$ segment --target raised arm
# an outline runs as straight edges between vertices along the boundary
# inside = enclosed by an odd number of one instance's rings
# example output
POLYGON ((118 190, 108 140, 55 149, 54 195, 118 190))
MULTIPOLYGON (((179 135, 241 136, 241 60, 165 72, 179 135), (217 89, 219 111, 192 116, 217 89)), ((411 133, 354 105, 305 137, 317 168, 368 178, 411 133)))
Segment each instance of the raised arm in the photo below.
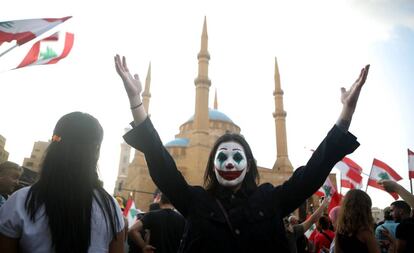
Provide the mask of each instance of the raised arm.
POLYGON ((309 197, 316 192, 328 176, 334 165, 346 155, 353 152, 359 145, 354 136, 347 131, 349 127, 354 113, 361 90, 367 78, 369 68, 369 64, 361 70, 358 78, 348 90, 341 88, 341 101, 343 105, 338 121, 318 147, 313 153, 306 165, 296 170, 290 179, 280 186, 275 188, 274 195, 274 200, 283 210, 282 216, 286 215, 295 209, 309 197))
POLYGON ((305 231, 306 231, 321 217, 328 205, 330 201, 330 198, 326 197, 325 197, 323 201, 319 207, 307 220, 300 224, 303 226, 304 230, 305 231))
POLYGON ((412 209, 414 209, 414 196, 402 186, 396 182, 391 180, 381 180, 377 182, 380 185, 387 191, 391 193, 391 192, 395 192, 396 193, 405 201, 409 204, 412 209))
POLYGON ((134 128, 126 134, 124 136, 125 141, 134 148, 144 153, 151 178, 157 186, 170 200, 177 209, 185 216, 191 204, 192 199, 190 192, 190 187, 186 182, 184 178, 178 170, 173 159, 164 146, 158 134, 147 115, 143 107, 141 98, 142 86, 137 73, 133 77, 130 73, 124 56, 122 58, 118 54, 114 58, 116 71, 123 81, 124 87, 128 96, 134 121, 134 128))

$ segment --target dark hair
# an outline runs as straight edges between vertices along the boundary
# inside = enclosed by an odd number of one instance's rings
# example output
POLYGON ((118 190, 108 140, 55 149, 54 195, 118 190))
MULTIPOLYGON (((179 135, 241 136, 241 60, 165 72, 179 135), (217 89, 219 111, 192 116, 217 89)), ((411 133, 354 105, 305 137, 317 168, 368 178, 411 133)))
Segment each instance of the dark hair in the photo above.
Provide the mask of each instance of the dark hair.
POLYGON ((384 220, 393 220, 393 218, 391 214, 391 208, 389 207, 385 207, 383 211, 384 213, 384 220))
POLYGON ((167 198, 167 196, 162 193, 161 192, 160 203, 161 204, 171 204, 170 200, 167 198))
POLYGON ((205 172, 204 177, 204 186, 207 191, 215 196, 218 188, 219 184, 215 175, 214 168, 214 160, 218 147, 221 143, 233 141, 239 143, 243 147, 247 160, 248 171, 243 181, 241 186, 243 190, 250 191, 256 189, 259 182, 259 175, 256 163, 249 145, 246 141, 241 135, 232 133, 226 133, 217 139, 210 153, 205 172))
POLYGON ((399 209, 400 209, 406 214, 410 215, 411 211, 411 209, 410 205, 408 205, 405 201, 401 200, 398 200, 391 203, 391 206, 393 206, 399 209))
POLYGON ((329 218, 323 215, 324 216, 322 216, 318 219, 318 223, 321 229, 321 230, 325 230, 329 229, 330 225, 330 221, 329 218))
POLYGON ((41 168, 39 181, 32 186, 25 201, 25 206, 31 220, 35 223, 35 215, 39 208, 44 205, 49 227, 51 234, 52 245, 55 251, 60 253, 87 252, 90 245, 91 235, 91 213, 93 200, 95 200, 102 211, 108 230, 110 229, 113 237, 116 237, 116 232, 119 222, 116 216, 116 206, 111 196, 101 186, 97 172, 97 164, 101 142, 103 137, 103 130, 97 119, 88 114, 80 112, 72 112, 61 117, 57 123, 54 130, 52 140, 46 152, 41 168))
POLYGON ((149 206, 149 211, 153 211, 161 209, 160 208, 160 207, 159 203, 151 203, 149 206))

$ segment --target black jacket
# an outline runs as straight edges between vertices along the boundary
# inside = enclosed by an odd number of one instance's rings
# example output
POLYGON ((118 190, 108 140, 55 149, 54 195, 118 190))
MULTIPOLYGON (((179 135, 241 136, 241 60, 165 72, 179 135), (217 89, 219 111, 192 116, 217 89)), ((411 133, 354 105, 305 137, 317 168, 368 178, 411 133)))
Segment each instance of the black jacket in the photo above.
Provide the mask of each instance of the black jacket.
POLYGON ((286 239, 283 218, 294 210, 309 197, 318 190, 329 174, 334 165, 346 155, 354 151, 359 145, 354 136, 334 126, 316 150, 306 165, 296 169, 291 178, 281 185, 275 187, 268 183, 262 184, 255 190, 250 192, 240 191, 234 194, 224 188, 220 192, 218 198, 226 210, 233 230, 231 230, 215 198, 201 187, 188 185, 184 178, 178 170, 173 159, 163 145, 149 118, 147 118, 144 122, 135 127, 124 136, 125 142, 144 153, 151 177, 157 186, 170 200, 173 204, 187 220, 186 230, 180 248, 180 252, 192 252, 196 253, 205 252, 223 252, 227 253, 236 252, 289 252, 286 239))

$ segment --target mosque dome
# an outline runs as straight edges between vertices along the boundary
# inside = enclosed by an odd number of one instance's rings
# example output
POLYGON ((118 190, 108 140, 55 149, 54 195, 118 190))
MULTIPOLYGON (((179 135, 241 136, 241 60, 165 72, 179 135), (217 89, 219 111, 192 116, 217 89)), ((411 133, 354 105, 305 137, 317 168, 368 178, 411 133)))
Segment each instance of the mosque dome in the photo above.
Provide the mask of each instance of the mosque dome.
POLYGON ((165 147, 187 147, 189 142, 189 139, 187 138, 177 138, 165 144, 165 147))
MULTIPOLYGON (((215 109, 213 109, 209 108, 209 119, 211 120, 218 121, 222 121, 232 123, 234 124, 232 120, 225 114, 215 109)), ((193 116, 186 122, 190 122, 194 120, 194 114, 193 116)))
MULTIPOLYGON (((235 125, 231 119, 225 114, 215 109, 213 109, 209 108, 209 120, 214 121, 219 121, 229 123, 232 125, 235 125)), ((187 138, 174 138, 176 139, 170 141, 165 144, 165 147, 187 147, 189 143, 189 139, 187 138)), ((189 123, 191 124, 194 120, 194 115, 188 119, 183 125, 188 125, 189 123)))

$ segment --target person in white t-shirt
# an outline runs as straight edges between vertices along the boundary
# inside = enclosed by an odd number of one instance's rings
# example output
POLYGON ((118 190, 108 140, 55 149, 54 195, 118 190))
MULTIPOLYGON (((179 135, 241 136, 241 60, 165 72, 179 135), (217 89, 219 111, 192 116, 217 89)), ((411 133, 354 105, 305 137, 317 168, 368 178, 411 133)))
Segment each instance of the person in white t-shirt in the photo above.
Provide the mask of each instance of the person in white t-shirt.
POLYGON ((104 190, 97 174, 97 163, 103 134, 103 130, 97 119, 87 113, 74 112, 63 116, 57 123, 53 133, 52 139, 42 163, 39 181, 32 186, 23 188, 15 192, 0 209, 0 252, 15 252, 46 253, 50 252, 65 253, 99 253, 103 252, 118 253, 123 252, 124 234, 124 224, 121 211, 113 197, 104 190))

